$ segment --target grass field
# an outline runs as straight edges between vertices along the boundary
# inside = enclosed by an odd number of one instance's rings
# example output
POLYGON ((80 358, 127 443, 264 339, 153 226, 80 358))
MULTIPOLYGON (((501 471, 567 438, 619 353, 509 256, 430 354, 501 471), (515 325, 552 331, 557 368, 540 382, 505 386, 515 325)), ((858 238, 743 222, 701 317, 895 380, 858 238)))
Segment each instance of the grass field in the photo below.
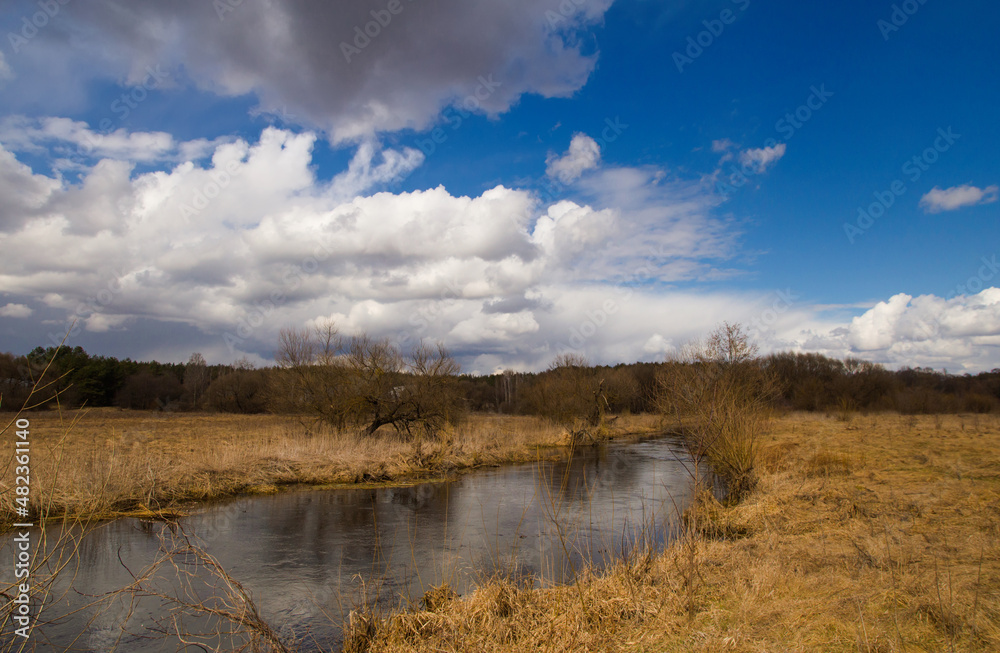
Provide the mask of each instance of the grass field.
POLYGON ((412 612, 375 620, 355 613, 346 651, 544 651, 743 652, 834 651, 870 653, 904 651, 1000 651, 1000 420, 995 416, 846 416, 793 415, 779 419, 766 439, 764 468, 758 488, 741 504, 727 508, 706 500, 699 505, 701 534, 689 533, 662 554, 642 555, 570 587, 529 591, 497 578, 465 598, 437 602, 436 610, 412 612))
MULTIPOLYGON (((688 512, 690 529, 664 553, 646 552, 567 587, 530 591, 503 577, 485 581, 475 593, 456 599, 444 588, 423 602, 431 608, 384 616, 356 612, 347 630, 346 651, 510 651, 795 652, 1000 651, 1000 417, 994 415, 934 416, 794 414, 776 419, 764 439, 759 485, 740 505, 723 506, 707 495, 688 512)), ((241 492, 273 492, 283 484, 387 483, 539 456, 538 448, 567 442, 565 430, 531 418, 476 416, 435 444, 416 444, 394 436, 371 439, 324 429, 312 430, 292 418, 178 414, 159 416, 115 411, 31 414, 33 494, 51 501, 50 513, 103 516, 137 510, 182 508, 191 502, 241 492)), ((618 431, 652 431, 660 426, 655 418, 638 416, 617 421, 618 431)), ((3 477, 3 494, 11 490, 11 469, 3 477)))
MULTIPOLYGON (((472 415, 460 426, 451 428, 440 439, 423 443, 398 436, 387 427, 371 438, 352 431, 340 432, 292 417, 268 415, 247 416, 199 413, 156 413, 107 409, 80 411, 28 413, 22 416, 31 421, 31 491, 33 516, 43 511, 49 518, 72 517, 99 519, 125 515, 170 516, 193 502, 246 493, 271 493, 290 483, 319 485, 402 482, 483 466, 537 459, 540 448, 567 444, 567 429, 535 417, 472 415)), ((13 429, 8 429, 11 456, 0 474, 0 533, 14 523, 13 429)), ((660 420, 651 416, 624 416, 614 422, 609 435, 657 430, 660 420)))

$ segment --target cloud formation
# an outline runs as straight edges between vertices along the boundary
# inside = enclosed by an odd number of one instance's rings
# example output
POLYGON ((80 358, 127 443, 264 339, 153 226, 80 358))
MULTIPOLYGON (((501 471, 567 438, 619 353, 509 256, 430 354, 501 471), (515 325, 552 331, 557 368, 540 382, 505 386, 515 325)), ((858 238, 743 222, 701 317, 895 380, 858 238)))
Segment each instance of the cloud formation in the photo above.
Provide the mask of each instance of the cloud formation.
POLYGON ((720 153, 725 152, 731 149, 737 145, 734 142, 727 138, 712 140, 712 151, 716 153, 720 153))
POLYGON ((6 60, 4 52, 0 50, 0 82, 8 80, 13 79, 14 75, 12 70, 6 60))
POLYGON ((974 294, 955 296, 947 299, 931 295, 913 296, 901 293, 881 302, 843 326, 832 329, 823 334, 813 334, 798 340, 799 347, 811 351, 819 351, 840 357, 852 355, 898 367, 903 366, 948 367, 950 371, 980 371, 1000 367, 1000 288, 990 287, 974 294))
POLYGON ((28 305, 9 303, 4 306, 0 307, 0 317, 25 318, 33 315, 33 311, 28 305))
MULTIPOLYGON (((1 229, 9 254, 0 266, 0 282, 10 302, 24 305, 48 321, 38 331, 58 336, 76 318, 81 333, 122 332, 137 321, 188 325, 217 340, 213 360, 230 360, 245 352, 268 357, 280 327, 305 324, 322 316, 334 316, 347 329, 394 337, 440 339, 470 355, 527 367, 547 364, 589 306, 574 305, 575 298, 592 298, 598 309, 625 284, 658 285, 726 275, 722 265, 734 252, 739 232, 710 213, 719 200, 698 184, 671 178, 656 168, 587 169, 581 172, 587 193, 546 206, 532 191, 496 186, 475 197, 455 196, 442 187, 400 193, 376 192, 377 188, 419 166, 424 156, 413 150, 381 149, 371 142, 360 145, 346 170, 329 180, 316 179, 312 156, 317 134, 267 128, 254 143, 239 140, 217 144, 203 161, 162 162, 162 169, 137 174, 131 162, 108 158, 81 167, 79 181, 34 173, 0 146, 0 182, 22 191, 19 201, 7 203, 1 229)), ((25 150, 74 144, 75 127, 54 140, 49 130, 32 131, 21 146, 25 150)), ((121 142, 147 142, 144 134, 127 134, 121 142)), ((639 353, 652 334, 646 333, 634 350, 639 353)), ((172 143, 173 151, 182 151, 186 143, 172 143)), ((604 339, 588 341, 598 351, 604 339)))
MULTIPOLYGON (((73 24, 73 48, 89 48, 105 67, 136 83, 148 67, 162 64, 172 70, 184 70, 199 87, 228 97, 254 93, 264 111, 293 116, 302 124, 326 129, 335 141, 363 140, 378 132, 412 128, 421 130, 434 123, 444 107, 455 103, 491 116, 505 112, 525 94, 565 98, 583 86, 597 62, 588 31, 601 20, 613 0, 543 4, 527 1, 458 0, 370 2, 363 0, 303 4, 286 0, 235 3, 182 0, 175 2, 97 0, 66 7, 73 24)), ((50 47, 61 47, 54 34, 50 47)))
POLYGON ((780 143, 773 146, 761 148, 753 148, 742 151, 739 156, 739 160, 742 165, 750 168, 758 174, 762 174, 772 165, 782 158, 786 151, 786 144, 780 143))
POLYGON ((936 213, 955 210, 966 207, 996 202, 1000 196, 1000 186, 996 185, 989 186, 984 189, 969 185, 963 185, 942 189, 936 186, 922 197, 919 205, 927 213, 936 213))
MULTIPOLYGON (((846 321, 827 319, 825 309, 801 303, 792 294, 697 292, 677 288, 683 282, 713 280, 740 273, 731 267, 739 245, 739 225, 713 215, 723 200, 697 182, 683 181, 656 167, 583 167, 573 196, 547 205, 530 190, 497 186, 472 197, 454 195, 443 187, 396 193, 377 190, 420 165, 424 157, 417 151, 384 149, 369 141, 359 146, 347 167, 332 179, 317 179, 312 154, 318 134, 267 128, 256 141, 215 142, 202 160, 161 161, 155 171, 137 173, 132 162, 110 158, 80 164, 79 180, 36 173, 0 146, 0 190, 8 199, 0 214, 6 255, 0 265, 1 319, 31 323, 21 332, 46 335, 29 346, 58 342, 75 319, 78 326, 69 341, 112 333, 131 356, 184 361, 195 346, 214 362, 230 362, 247 353, 258 363, 269 359, 281 327, 307 325, 332 316, 346 332, 362 330, 403 342, 424 338, 442 341, 454 350, 467 371, 489 372, 499 367, 539 369, 569 350, 598 363, 658 359, 727 320, 750 324, 765 351, 787 349, 860 356, 892 365, 960 366, 971 371, 1000 365, 1000 290, 984 287, 998 272, 992 259, 985 262, 977 282, 949 297, 897 295, 846 321)), ((81 127, 52 131, 44 120, 19 146, 26 151, 74 146, 81 127)), ((122 134, 119 143, 157 142, 148 134, 122 134)), ((190 144, 172 141, 168 158, 179 156, 190 144)))
POLYGON ((600 163, 601 153, 599 144, 591 137, 581 133, 573 135, 568 151, 560 157, 551 152, 547 159, 546 174, 566 184, 574 182, 586 171, 598 167, 600 163))

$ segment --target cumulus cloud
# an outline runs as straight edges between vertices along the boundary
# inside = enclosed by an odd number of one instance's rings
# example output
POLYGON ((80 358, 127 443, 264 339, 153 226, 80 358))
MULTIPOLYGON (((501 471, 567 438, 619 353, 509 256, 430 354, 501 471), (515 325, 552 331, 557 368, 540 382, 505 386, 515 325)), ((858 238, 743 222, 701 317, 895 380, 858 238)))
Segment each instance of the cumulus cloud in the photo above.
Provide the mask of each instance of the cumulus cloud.
MULTIPOLYGON (((40 314, 66 316, 37 330, 60 338, 74 318, 87 334, 124 332, 141 320, 143 332, 168 323, 176 334, 183 324, 215 338, 227 361, 247 352, 269 356, 279 328, 333 315, 348 330, 360 329, 397 338, 434 337, 462 350, 469 363, 483 354, 527 366, 550 363, 560 333, 567 333, 593 301, 599 309, 621 284, 659 285, 726 274, 719 266, 733 254, 740 231, 711 215, 719 200, 697 183, 674 179, 654 167, 588 170, 586 191, 548 206, 529 190, 497 186, 472 197, 456 195, 441 187, 398 193, 374 191, 420 164, 423 155, 411 150, 387 150, 370 141, 360 145, 346 170, 328 180, 317 179, 312 154, 317 135, 267 127, 256 142, 218 143, 209 157, 138 174, 130 162, 107 158, 84 167, 77 181, 34 174, 8 151, 0 150, 12 188, 31 189, 22 199, 4 206, 5 257, 0 266, 0 284, 14 301, 41 303, 40 314)), ((606 345, 643 356, 653 332, 637 334, 637 343, 615 345, 612 330, 590 342, 599 361, 606 345)))
MULTIPOLYGON (((217 142, 204 160, 165 164, 156 170, 137 173, 131 162, 107 158, 85 165, 77 181, 34 173, 7 150, 0 148, 0 184, 7 199, 1 210, 6 255, 0 265, 0 285, 7 295, 0 318, 31 320, 31 333, 58 342, 73 320, 93 338, 103 334, 131 343, 128 355, 186 359, 194 342, 216 362, 231 361, 246 353, 266 361, 281 327, 334 317, 346 331, 363 330, 405 343, 424 338, 446 342, 469 371, 490 372, 499 365, 536 370, 568 350, 598 363, 660 359, 689 339, 704 335, 724 319, 750 324, 765 350, 798 349, 869 358, 892 365, 958 366, 970 370, 1000 366, 1000 291, 994 288, 948 297, 896 295, 850 319, 830 320, 824 307, 805 305, 788 293, 773 297, 753 293, 687 292, 672 287, 676 282, 719 278, 735 272, 725 267, 738 248, 739 226, 713 216, 721 200, 699 184, 674 178, 656 167, 590 168, 576 195, 548 205, 529 190, 497 186, 472 197, 453 194, 443 187, 399 193, 377 192, 379 187, 419 165, 423 156, 411 150, 386 150, 373 141, 363 142, 344 171, 330 179, 317 179, 312 155, 318 134, 267 128, 256 141, 217 142), (158 333, 155 351, 148 343, 147 333, 158 333)), ((994 261, 983 262, 978 291, 997 273, 994 261)))
POLYGON ((780 143, 774 146, 761 148, 753 148, 745 150, 740 153, 739 160, 742 165, 751 168, 759 174, 764 172, 772 165, 782 158, 786 151, 786 144, 780 143))
POLYGON ((29 118, 22 116, 9 116, 0 121, 0 140, 9 150, 49 154, 74 160, 97 158, 109 158, 144 163, 173 160, 188 160, 200 158, 211 152, 217 143, 204 140, 179 143, 170 134, 163 132, 129 132, 122 128, 107 133, 95 132, 84 122, 55 117, 29 118))
POLYGON ((528 92, 546 97, 567 97, 584 85, 597 62, 588 30, 600 22, 613 0, 541 6, 531 0, 444 0, 433 2, 402 2, 395 14, 363 0, 305 4, 289 1, 229 3, 180 0, 167 6, 154 0, 123 3, 109 0, 75 4, 69 12, 74 48, 89 47, 107 68, 135 83, 149 66, 162 65, 185 72, 200 87, 229 97, 255 93, 262 111, 293 115, 308 125, 327 129, 335 141, 364 139, 378 132, 431 126, 445 106, 456 104, 491 116, 504 112, 528 92))
POLYGON ((551 152, 547 159, 546 174, 566 184, 574 182, 586 171, 599 166, 601 154, 600 147, 594 139, 582 133, 578 133, 573 136, 568 151, 560 157, 551 152))
POLYGON ((966 207, 996 202, 1000 193, 1000 186, 992 185, 982 189, 969 185, 963 185, 942 189, 936 186, 931 190, 920 199, 920 207, 927 213, 936 213, 955 210, 966 207))
POLYGON ((22 304, 9 303, 4 306, 0 307, 0 317, 25 318, 30 317, 34 311, 29 306, 22 304))
POLYGON ((0 196, 3 200, 0 204, 0 233, 21 227, 28 219, 41 215, 44 207, 61 184, 59 180, 36 174, 26 165, 18 161, 13 153, 4 148, 0 141, 0 196))
POLYGON ((971 372, 1000 367, 1000 289, 991 286, 977 293, 944 298, 931 295, 913 296, 901 293, 879 303, 848 323, 821 333, 814 333, 798 341, 802 348, 842 356, 852 355, 896 366, 956 367, 971 372))

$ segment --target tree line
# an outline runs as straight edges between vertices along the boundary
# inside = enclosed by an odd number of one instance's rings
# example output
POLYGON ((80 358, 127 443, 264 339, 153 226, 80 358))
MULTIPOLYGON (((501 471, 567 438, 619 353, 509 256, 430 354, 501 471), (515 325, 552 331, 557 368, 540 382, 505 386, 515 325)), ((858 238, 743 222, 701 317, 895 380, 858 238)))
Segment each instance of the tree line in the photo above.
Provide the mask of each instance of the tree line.
MULTIPOLYGON (((0 353, 0 410, 20 410, 36 381, 42 380, 30 402, 40 409, 57 401, 65 408, 113 406, 138 410, 303 413, 340 426, 357 423, 371 432, 385 425, 404 431, 436 429, 469 411, 540 416, 568 424, 576 420, 597 423, 607 414, 660 412, 664 387, 693 382, 688 378, 699 362, 681 357, 661 362, 643 362, 611 366, 591 365, 579 355, 561 355, 541 373, 508 371, 482 376, 464 374, 444 347, 421 344, 406 352, 387 340, 361 335, 344 336, 330 323, 313 330, 282 330, 273 366, 257 368, 245 358, 228 365, 208 365, 197 352, 185 363, 143 362, 89 354, 80 347, 39 347, 24 355, 0 353)), ((813 353, 783 352, 754 357, 755 364, 775 382, 771 403, 778 408, 809 411, 896 411, 907 414, 997 411, 1000 406, 1000 369, 973 375, 955 375, 926 368, 887 370, 881 365, 854 358, 837 359, 813 353)))

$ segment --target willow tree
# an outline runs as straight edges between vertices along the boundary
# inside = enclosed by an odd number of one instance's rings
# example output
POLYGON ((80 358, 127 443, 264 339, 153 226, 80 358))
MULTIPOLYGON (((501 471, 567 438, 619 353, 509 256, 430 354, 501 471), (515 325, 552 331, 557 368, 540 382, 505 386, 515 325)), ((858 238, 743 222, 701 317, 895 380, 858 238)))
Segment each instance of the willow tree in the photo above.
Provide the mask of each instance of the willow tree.
POLYGON ((740 324, 723 323, 703 342, 689 345, 667 363, 658 376, 658 403, 662 412, 673 415, 685 428, 689 450, 696 461, 706 457, 726 480, 731 496, 739 500, 756 486, 758 462, 762 437, 770 419, 773 402, 777 395, 777 384, 758 354, 758 347, 740 324))
POLYGON ((341 428, 351 424, 362 427, 367 435, 374 434, 381 426, 392 426, 397 432, 434 434, 448 423, 454 423, 463 411, 457 384, 458 365, 442 345, 431 347, 421 343, 406 354, 387 339, 372 338, 367 333, 344 338, 331 321, 310 330, 285 329, 281 331, 276 359, 282 370, 275 389, 276 409, 308 412, 320 420, 341 428))

